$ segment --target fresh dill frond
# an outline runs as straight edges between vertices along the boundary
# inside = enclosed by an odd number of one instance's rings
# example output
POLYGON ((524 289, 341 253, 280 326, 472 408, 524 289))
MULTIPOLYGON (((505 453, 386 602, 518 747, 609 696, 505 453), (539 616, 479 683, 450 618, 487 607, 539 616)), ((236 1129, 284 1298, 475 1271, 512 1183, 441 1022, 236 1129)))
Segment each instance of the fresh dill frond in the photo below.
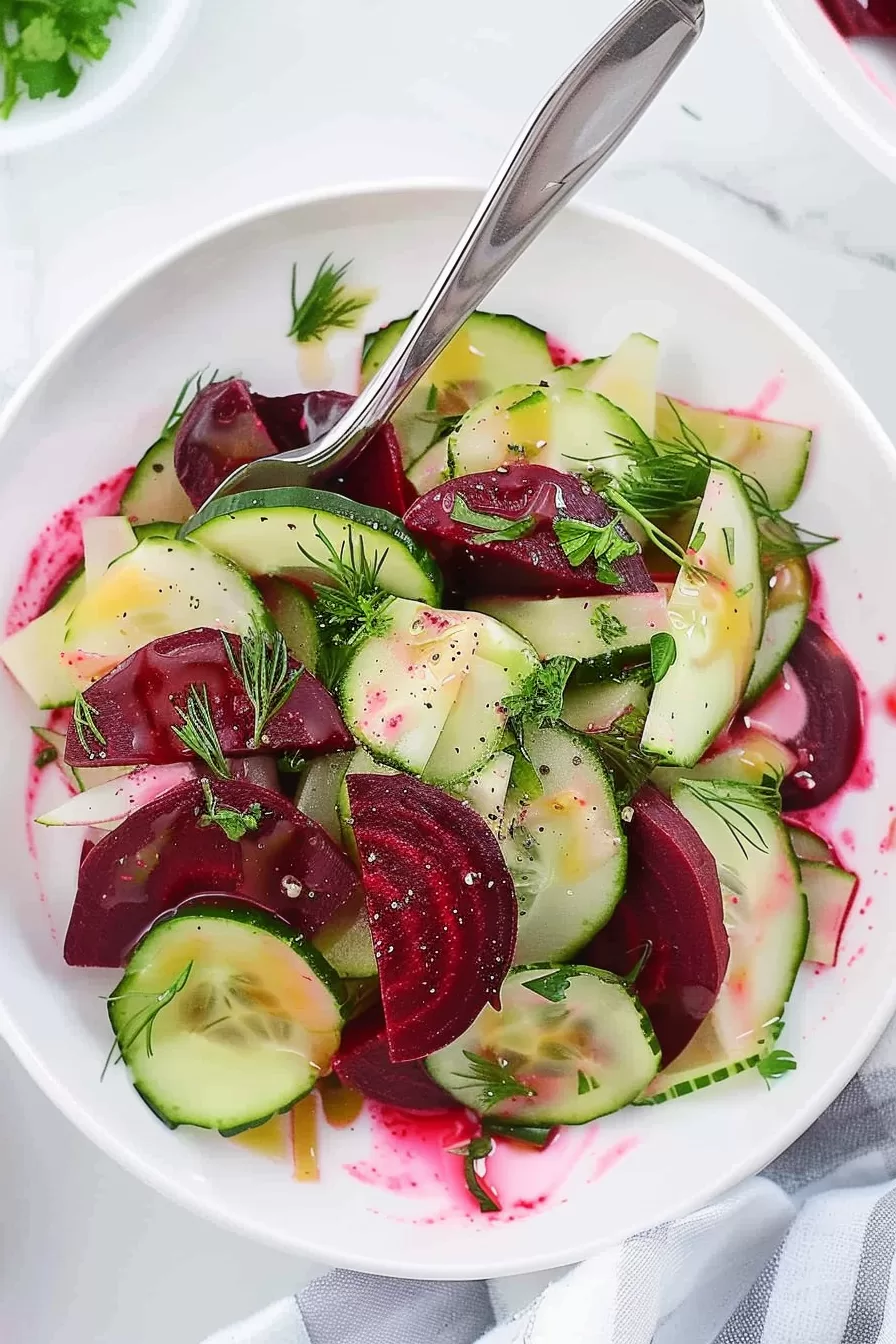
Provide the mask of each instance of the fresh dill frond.
POLYGON ((490 1059, 464 1049, 463 1056, 471 1064, 468 1073, 454 1073, 458 1089, 475 1093, 469 1104, 478 1111, 486 1111, 503 1102, 516 1097, 530 1097, 535 1095, 533 1090, 518 1079, 507 1061, 498 1059, 490 1059))
POLYGON ((725 825, 744 857, 748 858, 750 848, 763 853, 768 853, 768 847, 761 830, 751 815, 756 812, 779 816, 781 809, 780 778, 767 773, 758 785, 733 780, 703 780, 685 777, 679 781, 725 825))
POLYGON ((650 776, 658 763, 656 759, 643 751, 640 744, 646 717, 643 711, 630 708, 607 729, 597 733, 589 734, 589 741, 594 744, 610 774, 618 806, 622 808, 627 806, 650 776))
POLYGON ((152 1034, 155 1021, 159 1014, 185 988, 195 963, 191 960, 181 971, 169 987, 158 995, 140 991, 126 991, 121 994, 109 996, 108 1002, 116 1002, 129 997, 144 997, 150 1000, 129 1022, 124 1036, 113 1043, 105 1062, 101 1075, 101 1081, 105 1076, 117 1048, 119 1052, 117 1063, 124 1057, 126 1052, 145 1034, 145 1046, 147 1057, 153 1056, 152 1034))
POLYGON ((297 264, 293 263, 291 286, 292 321, 287 334, 299 344, 322 340, 331 331, 337 329, 352 330, 357 324, 357 317, 370 305, 371 294, 351 290, 343 281, 351 265, 350 261, 338 267, 331 264, 331 253, 321 263, 304 297, 300 301, 297 294, 297 264))
POLYGON ((315 568, 323 573, 328 581, 315 584, 315 617, 325 645, 335 647, 339 655, 362 639, 382 635, 388 628, 386 612, 394 597, 379 585, 379 575, 386 559, 386 551, 370 559, 367 555, 363 537, 357 536, 350 525, 338 551, 323 531, 315 517, 314 526, 317 537, 326 554, 324 561, 302 548, 303 553, 315 568))
POLYGON ((72 719, 77 737, 82 748, 89 757, 97 755, 96 746, 102 747, 106 746, 106 737, 98 726, 96 720, 96 713, 86 700, 83 693, 79 691, 76 695, 73 706, 73 714, 72 719))
POLYGON ((195 371, 183 384, 178 394, 175 402, 159 434, 157 441, 167 440, 175 434, 190 405, 204 388, 208 386, 217 379, 219 371, 217 368, 203 381, 204 370, 195 371))
POLYGON ((555 723, 561 718, 565 688, 577 660, 568 656, 557 656, 542 663, 529 674, 519 691, 505 698, 503 704, 509 719, 516 725, 531 723, 540 728, 555 723))
POLYGON ((597 604, 591 614, 591 625, 598 638, 604 643, 608 645, 625 636, 628 628, 625 624, 610 608, 607 602, 597 604))
POLYGON ((173 727, 174 735, 217 776, 222 779, 230 779, 230 773, 211 714, 207 686, 194 684, 189 687, 185 708, 177 707, 177 711, 183 722, 183 727, 173 727))
POLYGON ((255 801, 244 811, 221 806, 208 780, 203 778, 201 782, 206 805, 205 810, 199 817, 199 826, 218 825, 230 841, 239 841, 248 833, 257 831, 263 815, 261 804, 255 801))
POLYGON ((256 749, 262 744, 264 731, 268 723, 286 703, 302 673, 302 668, 290 670, 288 648, 281 632, 267 630, 254 618, 250 629, 240 640, 238 661, 235 656, 228 636, 222 631, 222 638, 227 656, 233 670, 242 683, 254 713, 254 726, 251 746, 256 749))

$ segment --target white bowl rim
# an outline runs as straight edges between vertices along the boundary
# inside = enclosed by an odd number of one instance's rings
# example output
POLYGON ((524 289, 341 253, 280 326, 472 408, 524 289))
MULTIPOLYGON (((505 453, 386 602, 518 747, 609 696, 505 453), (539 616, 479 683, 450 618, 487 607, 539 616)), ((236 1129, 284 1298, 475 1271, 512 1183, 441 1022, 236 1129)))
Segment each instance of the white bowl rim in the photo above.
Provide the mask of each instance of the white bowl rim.
POLYGON ((192 8, 199 0, 169 0, 145 45, 139 53, 106 88, 78 103, 76 90, 71 97, 76 100, 61 99, 48 103, 49 112, 45 119, 20 127, 13 122, 2 123, 5 133, 0 138, 0 158, 47 145, 99 122, 144 88, 174 44, 192 8))
MULTIPOLYGON (((54 342, 29 373, 0 414, 0 443, 27 401, 59 360, 137 288, 191 252, 237 229, 279 213, 323 203, 373 195, 401 197, 430 192, 483 192, 483 183, 472 179, 425 176, 354 182, 305 190, 254 206, 197 231, 159 255, 108 294, 54 342)), ((174 1178, 155 1168, 128 1145, 127 1138, 111 1131, 84 1109, 34 1052, 5 1002, 0 984, 0 1034, 39 1088, 75 1126, 104 1152, 153 1189, 198 1216, 278 1250, 317 1259, 320 1253, 311 1236, 280 1234, 260 1220, 247 1219, 178 1184, 174 1178)), ((876 417, 826 353, 785 313, 737 275, 661 229, 612 208, 579 203, 566 209, 626 229, 672 252, 729 287, 773 323, 812 361, 846 401, 880 451, 896 460, 896 449, 876 417)), ((666 1213, 669 1220, 689 1215, 765 1167, 801 1135, 841 1092, 870 1053, 896 1010, 896 979, 889 994, 880 1000, 864 1031, 818 1091, 799 1108, 757 1158, 755 1152, 740 1162, 712 1187, 682 1201, 666 1213)), ((426 1277, 445 1280, 470 1279, 469 1269, 446 1262, 428 1265, 422 1275, 419 1263, 404 1272, 392 1265, 384 1269, 374 1254, 341 1253, 337 1263, 346 1268, 393 1277, 426 1277)), ((490 1278, 558 1268, 556 1253, 546 1250, 489 1270, 490 1278)), ((581 1245, 581 1260, 605 1243, 605 1238, 581 1245)))
POLYGON ((774 0, 760 0, 767 21, 766 28, 772 53, 782 71, 787 74, 806 99, 847 142, 870 163, 891 179, 896 180, 896 140, 883 135, 871 122, 838 88, 827 76, 821 65, 807 49, 774 0))

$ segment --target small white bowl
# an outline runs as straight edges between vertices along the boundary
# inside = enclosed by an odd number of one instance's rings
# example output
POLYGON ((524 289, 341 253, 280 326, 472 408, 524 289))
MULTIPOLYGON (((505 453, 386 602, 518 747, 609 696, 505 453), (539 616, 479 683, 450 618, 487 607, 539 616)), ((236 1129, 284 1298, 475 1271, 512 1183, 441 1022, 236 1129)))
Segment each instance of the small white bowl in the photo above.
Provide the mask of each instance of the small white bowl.
POLYGON ((759 6, 751 6, 748 22, 758 27, 788 78, 830 123, 865 158, 892 179, 896 181, 896 40, 847 40, 840 36, 818 0, 760 0, 759 6))
MULTIPOLYGON (((153 1187, 197 1212, 280 1248, 365 1271, 421 1277, 479 1278, 567 1264, 652 1225, 693 1210, 765 1165, 803 1132, 854 1074, 896 1007, 896 902, 888 898, 890 803, 896 796, 896 726, 881 713, 869 714, 867 747, 877 774, 840 804, 835 831, 864 884, 846 930, 840 966, 825 973, 801 970, 781 1043, 798 1057, 799 1068, 769 1090, 749 1075, 657 1108, 632 1108, 565 1136, 545 1154, 522 1155, 512 1182, 496 1181, 511 1197, 505 1213, 489 1218, 459 1207, 432 1148, 421 1154, 407 1139, 384 1145, 365 1122, 320 1133, 321 1181, 298 1185, 285 1167, 201 1131, 166 1129, 140 1100, 121 1068, 100 1077, 111 1035, 102 996, 115 984, 115 973, 67 968, 61 947, 75 886, 80 837, 36 828, 29 853, 22 798, 35 714, 8 676, 0 676, 4 752, 0 806, 5 821, 0 889, 0 1032, 48 1096, 100 1147, 153 1187)), ((421 184, 310 193, 223 224, 184 245, 129 283, 46 355, 0 417, 0 611, 5 610, 36 534, 56 511, 136 458, 154 436, 185 376, 202 367, 238 370, 264 393, 283 394, 299 386, 295 347, 285 336, 291 265, 309 277, 325 255, 353 262, 352 278, 378 295, 367 317, 371 327, 406 313, 418 302, 481 197, 469 187, 421 184)), ((582 354, 603 354, 631 330, 650 331, 662 340, 661 386, 694 402, 744 408, 771 386, 777 394, 773 415, 818 426, 809 479, 796 516, 806 525, 844 540, 821 557, 826 613, 878 706, 893 675, 890 535, 896 499, 896 455, 879 425, 831 363, 787 318, 745 284, 689 248, 623 215, 577 208, 565 210, 500 283, 487 306, 535 321, 582 354)))
POLYGON ((52 94, 34 101, 23 94, 7 121, 0 120, 0 157, 44 145, 98 122, 121 105, 157 74, 172 50, 194 5, 194 0, 138 0, 134 7, 123 9, 120 17, 112 20, 107 30, 111 41, 106 55, 99 61, 85 63, 77 87, 68 98, 60 98, 52 94))

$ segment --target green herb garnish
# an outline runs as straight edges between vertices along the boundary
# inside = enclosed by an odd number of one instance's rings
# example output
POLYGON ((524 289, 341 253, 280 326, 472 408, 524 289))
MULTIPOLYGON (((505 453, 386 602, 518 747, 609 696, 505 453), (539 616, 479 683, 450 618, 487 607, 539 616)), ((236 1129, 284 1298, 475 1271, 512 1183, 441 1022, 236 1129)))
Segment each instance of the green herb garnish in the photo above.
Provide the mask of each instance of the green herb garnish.
POLYGON ((523 982, 523 987, 530 989, 530 991, 551 1002, 557 1003, 564 1002, 570 983, 570 974, 562 970, 557 970, 546 975, 527 981, 523 982))
POLYGON ((772 1081, 779 1079, 789 1072, 794 1070, 798 1067, 797 1062, 791 1052, 781 1049, 776 1049, 766 1056, 760 1059, 756 1067, 758 1072, 770 1089, 772 1081))
POLYGON ((669 632, 657 632, 651 637, 650 646, 650 656, 651 674, 655 684, 659 684, 676 661, 677 649, 674 638, 669 632))
POLYGON ((57 748, 51 745, 47 745, 37 752, 34 758, 34 765, 38 770, 42 770, 48 765, 57 760, 58 756, 57 748))
POLYGON ((519 1080, 506 1061, 487 1058, 465 1049, 463 1055, 470 1065, 469 1073, 455 1073, 454 1077, 459 1081, 457 1085, 460 1089, 476 1093, 475 1099, 470 1103, 476 1110, 486 1111, 503 1102, 516 1097, 531 1097, 535 1095, 534 1091, 519 1080))
POLYGON ((369 306, 371 295, 358 291, 353 291, 342 283, 352 262, 336 267, 332 266, 329 254, 321 264, 304 298, 299 300, 297 294, 297 265, 293 263, 291 286, 292 321, 287 335, 300 344, 321 340, 333 329, 351 330, 356 326, 358 316, 369 306))
POLYGON ((734 529, 729 526, 723 526, 721 530, 725 546, 726 553, 729 565, 733 565, 735 561, 735 542, 734 529))
POLYGON ((503 703, 509 719, 517 726, 529 722, 540 728, 557 722, 562 715, 564 691, 577 659, 567 656, 557 656, 541 664, 531 672, 518 692, 506 697, 503 703))
POLYGON ((644 712, 630 708, 613 723, 609 729, 589 735, 589 739, 596 747, 612 778, 617 804, 622 808, 628 805, 656 767, 657 760, 640 749, 645 717, 644 712))
POLYGON ((116 1049, 120 1050, 116 1064, 144 1033, 146 1053, 149 1058, 153 1055, 152 1034, 155 1021, 161 1011, 183 990, 190 976, 194 964, 192 959, 183 969, 168 988, 158 995, 143 991, 127 991, 109 996, 108 1002, 116 1002, 128 997, 142 997, 150 1000, 129 1022, 123 1038, 119 1038, 112 1046, 103 1067, 101 1078, 105 1076, 116 1049))
POLYGON ((591 624, 597 637, 603 642, 608 645, 621 638, 627 634, 627 626, 611 610, 607 603, 599 603, 591 613, 591 624))
POLYGON ((486 544, 492 541, 510 541, 528 536, 536 527, 536 521, 531 515, 518 519, 511 519, 476 511, 470 508, 461 496, 457 494, 453 502, 450 516, 453 520, 477 529, 487 534, 480 538, 475 537, 467 539, 473 544, 486 544))
POLYGON ((367 555, 362 535, 356 538, 354 530, 350 525, 338 551, 314 518, 315 533, 327 556, 323 561, 301 548, 307 559, 326 576, 328 582, 315 584, 315 616, 322 635, 327 643, 339 648, 340 653, 361 640, 383 635, 389 627, 385 614, 394 597, 378 585, 378 577, 386 559, 386 551, 371 560, 367 555))
POLYGON ((702 780, 684 777, 679 781, 726 826, 744 857, 748 859, 748 847, 766 854, 769 848, 760 830, 750 813, 758 812, 777 816, 781 810, 780 779, 766 774, 758 785, 726 780, 702 780))
POLYGON ((491 1137, 481 1135, 473 1138, 465 1145, 447 1150, 464 1158, 464 1173, 467 1189, 478 1203, 480 1211, 486 1213, 498 1212, 502 1209, 493 1192, 485 1183, 484 1163, 494 1150, 494 1143, 491 1137), (477 1171, 477 1164, 483 1169, 477 1171))
POLYGON ((617 529, 618 516, 605 525, 558 517, 553 524, 555 535, 569 563, 574 567, 579 567, 590 558, 594 561, 598 579, 612 586, 620 586, 620 576, 612 569, 612 565, 621 559, 638 553, 640 548, 636 542, 620 535, 617 529))
POLYGON ((193 754, 203 761, 214 774, 222 779, 230 779, 230 773, 212 717, 206 684, 190 684, 185 708, 177 707, 177 711, 183 722, 183 727, 172 727, 173 733, 193 754))
POLYGON ((256 750, 262 743, 264 731, 268 723, 286 703, 302 673, 302 668, 290 670, 288 649, 282 632, 264 629, 254 617, 250 629, 240 640, 238 662, 228 637, 223 631, 222 638, 227 656, 233 670, 242 683, 254 713, 254 726, 251 747, 256 750))
POLYGON ((92 758, 97 754, 95 749, 97 745, 103 748, 106 744, 106 738, 97 725, 95 711, 86 700, 83 693, 79 691, 76 695, 73 706, 73 715, 72 719, 79 742, 86 754, 92 758))
POLYGON ((0 118, 7 120, 24 92, 30 99, 41 99, 53 93, 64 99, 74 91, 86 63, 99 61, 106 54, 111 40, 106 31, 111 20, 120 16, 123 7, 133 7, 133 0, 4 0, 0 6, 0 68, 4 74, 0 118))
POLYGON ((171 438, 176 432, 190 405, 204 388, 215 382, 218 376, 219 370, 215 369, 207 379, 203 380, 204 370, 197 371, 184 382, 178 394, 174 404, 159 434, 156 442, 160 442, 171 438))
POLYGON ((491 1117, 485 1117, 482 1123, 483 1129, 487 1134, 539 1149, 546 1148, 557 1132, 555 1127, 536 1125, 516 1125, 491 1117))
POLYGON ((262 807, 257 801, 250 804, 244 812, 221 806, 214 794, 208 780, 203 778, 201 782, 206 806, 205 810, 199 817, 199 826, 218 825, 230 841, 240 841, 247 833, 256 831, 263 816, 262 807))

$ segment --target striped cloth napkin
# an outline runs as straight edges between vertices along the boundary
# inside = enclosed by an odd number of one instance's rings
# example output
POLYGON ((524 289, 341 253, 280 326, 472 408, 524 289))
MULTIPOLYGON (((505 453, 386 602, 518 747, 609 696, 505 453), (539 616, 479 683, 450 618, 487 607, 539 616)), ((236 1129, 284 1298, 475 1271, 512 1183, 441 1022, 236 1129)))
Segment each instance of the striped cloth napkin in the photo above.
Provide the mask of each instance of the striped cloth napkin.
POLYGON ((896 1234, 896 1022, 858 1074, 815 1125, 760 1176, 746 1182, 717 1203, 693 1215, 640 1234, 562 1274, 529 1306, 509 1317, 507 1282, 440 1283, 386 1279, 337 1270, 315 1281, 297 1297, 281 1301, 250 1320, 215 1335, 205 1344, 874 1344, 896 1343, 896 1276, 891 1276, 896 1234))

